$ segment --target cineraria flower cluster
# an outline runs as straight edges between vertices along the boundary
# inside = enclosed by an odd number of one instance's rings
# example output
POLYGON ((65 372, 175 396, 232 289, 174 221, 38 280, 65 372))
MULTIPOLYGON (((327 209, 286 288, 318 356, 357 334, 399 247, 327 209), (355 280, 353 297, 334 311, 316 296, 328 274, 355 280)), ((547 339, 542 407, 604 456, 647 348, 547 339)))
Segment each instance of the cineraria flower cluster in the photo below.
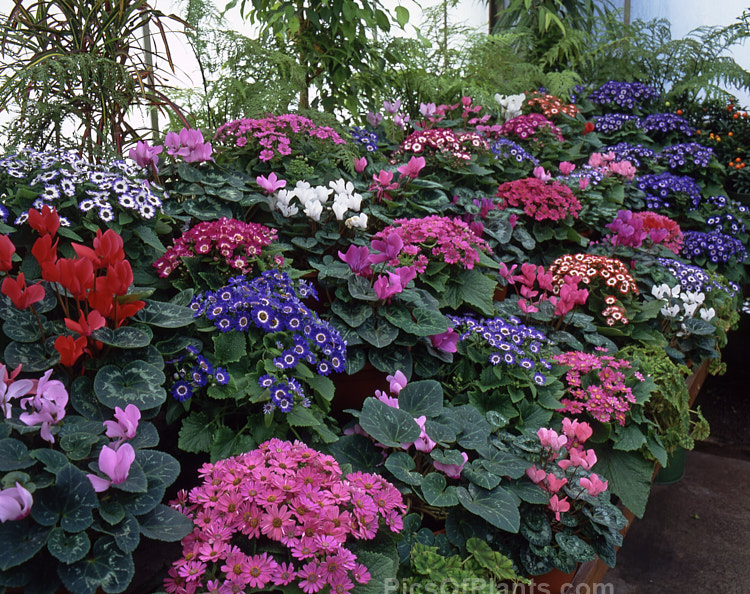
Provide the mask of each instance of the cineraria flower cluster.
POLYGON ((518 318, 512 316, 506 319, 500 317, 489 319, 476 319, 470 316, 462 317, 448 315, 459 334, 459 341, 469 340, 481 344, 483 348, 491 350, 487 360, 494 366, 502 364, 509 367, 516 367, 532 373, 534 384, 545 385, 546 377, 542 370, 551 370, 551 365, 541 354, 544 349, 549 346, 549 341, 543 333, 534 327, 523 325, 518 318))
POLYGON ((345 140, 331 127, 317 125, 310 119, 294 114, 285 114, 276 116, 271 115, 261 119, 252 119, 244 118, 225 123, 217 130, 214 140, 238 147, 245 147, 249 142, 251 147, 259 147, 259 159, 264 162, 269 161, 275 157, 282 157, 292 154, 292 142, 295 135, 324 140, 329 140, 334 144, 345 144, 345 140))
POLYGON ((413 265, 417 273, 421 274, 425 271, 430 260, 436 260, 450 264, 459 264, 470 271, 480 259, 479 251, 490 251, 486 241, 475 234, 467 223, 459 219, 433 215, 424 218, 396 219, 393 224, 378 232, 373 238, 373 248, 377 249, 375 241, 388 245, 400 240, 402 245, 399 255, 400 264, 413 265))
POLYGON ((670 113, 664 113, 660 114, 652 114, 642 119, 639 124, 639 128, 647 134, 657 132, 655 133, 665 134, 674 131, 676 131, 687 136, 692 136, 696 130, 683 117, 670 113))
POLYGON ((286 273, 268 269, 259 277, 249 281, 243 277, 230 278, 228 285, 216 291, 209 291, 195 296, 190 305, 196 317, 204 317, 222 332, 251 332, 254 327, 266 334, 272 334, 276 341, 278 352, 273 359, 274 372, 261 376, 258 382, 261 387, 269 390, 270 401, 263 410, 270 415, 276 408, 285 413, 291 411, 296 399, 304 406, 309 406, 310 402, 298 381, 289 374, 300 364, 307 363, 314 367, 318 374, 327 376, 333 371, 340 372, 344 370, 346 355, 346 344, 337 330, 327 322, 323 321, 300 300, 309 296, 315 296, 314 289, 303 280, 297 281, 296 286, 286 273))
POLYGON ((724 196, 719 195, 706 198, 704 202, 709 213, 705 221, 707 226, 713 230, 720 231, 732 236, 746 232, 746 226, 744 220, 748 215, 748 207, 735 200, 731 200, 724 196))
POLYGON ((397 162, 400 154, 405 153, 411 153, 428 157, 438 155, 442 156, 459 163, 471 160, 473 153, 477 152, 484 153, 489 151, 489 145, 486 139, 474 132, 460 132, 447 128, 433 128, 426 130, 418 130, 412 133, 402 142, 399 150, 394 153, 393 163, 397 162))
POLYGON ((580 113, 580 109, 576 105, 563 103, 558 97, 549 94, 545 94, 540 96, 535 96, 527 100, 527 105, 533 108, 538 108, 545 117, 552 119, 558 115, 562 114, 574 118, 580 113))
POLYGON ((187 353, 169 362, 175 366, 173 377, 175 381, 171 388, 171 393, 174 398, 181 402, 188 399, 198 390, 209 385, 226 385, 231 379, 227 370, 222 367, 212 365, 208 358, 194 345, 190 345, 185 349, 187 353))
POLYGON ((666 258, 658 258, 659 264, 664 267, 678 280, 683 291, 696 292, 709 292, 715 290, 721 290, 733 296, 739 291, 739 287, 736 283, 730 282, 726 284, 718 282, 714 279, 702 268, 696 265, 683 263, 677 260, 666 258))
MULTIPOLYGON (((542 114, 533 113, 526 115, 520 115, 510 119, 496 129, 496 134, 508 137, 515 137, 524 140, 534 138, 541 132, 545 132, 554 136, 561 142, 565 142, 560 129, 542 114)), ((477 129, 482 131, 482 128, 478 126, 477 129)))
POLYGON ((656 152, 648 147, 641 145, 635 145, 624 142, 620 142, 614 145, 606 147, 602 149, 602 153, 614 153, 616 159, 621 161, 624 160, 630 161, 636 168, 641 167, 643 161, 650 161, 656 159, 656 152))
POLYGON ((656 88, 637 82, 628 82, 608 81, 598 89, 590 93, 589 100, 594 103, 605 106, 615 106, 632 111, 642 107, 644 103, 650 102, 659 98, 659 93, 656 88))
MULTIPOLYGON (((72 152, 57 150, 39 152, 28 149, 23 149, 0 159, 0 172, 8 175, 38 192, 38 197, 30 207, 40 211, 43 206, 58 207, 67 201, 74 201, 81 212, 85 214, 90 213, 104 223, 114 221, 117 209, 143 219, 153 219, 161 209, 162 201, 152 191, 147 181, 138 178, 139 170, 119 159, 103 165, 93 164, 72 152)), ((18 225, 26 221, 28 215, 26 211, 19 214, 13 224, 18 225)), ((70 222, 64 216, 60 219, 62 226, 69 226, 70 222)))
POLYGON ((301 180, 297 182, 294 189, 288 190, 283 188, 276 190, 272 197, 270 206, 272 211, 277 211, 288 219, 296 215, 301 211, 311 220, 317 222, 325 221, 331 213, 337 221, 348 220, 353 217, 357 219, 356 223, 350 226, 366 227, 367 217, 366 213, 359 214, 363 197, 359 193, 355 192, 353 183, 340 179, 329 182, 328 186, 313 186, 308 182, 301 180), (333 193, 333 201, 329 204, 329 197, 333 193), (346 217, 348 211, 350 216, 346 217))
POLYGON ((647 174, 639 177, 635 183, 636 187, 645 193, 647 207, 652 210, 657 210, 663 208, 669 208, 677 205, 672 203, 670 196, 679 201, 680 195, 687 197, 689 210, 697 208, 701 202, 701 189, 694 179, 688 176, 679 176, 666 172, 655 174, 647 174))
POLYGON ((653 286, 651 292, 656 299, 666 301, 660 312, 665 318, 673 320, 680 321, 694 317, 697 312, 701 318, 708 323, 715 317, 716 313, 713 307, 708 308, 702 307, 698 311, 698 307, 704 304, 705 300, 705 293, 701 292, 694 292, 682 290, 681 284, 671 287, 666 283, 653 286))
POLYGON ((683 242, 683 234, 678 224, 668 217, 651 212, 633 212, 629 210, 619 210, 615 219, 605 227, 614 233, 606 235, 606 240, 615 246, 620 245, 636 248, 641 247, 648 238, 653 244, 662 244, 676 254, 680 252, 683 242))
POLYGON ((707 147, 694 142, 673 145, 665 147, 659 154, 659 161, 666 162, 670 169, 675 169, 690 163, 702 168, 707 167, 714 154, 713 148, 707 147))
POLYGON ((531 177, 502 183, 498 188, 495 196, 503 200, 497 207, 502 210, 508 207, 522 208, 526 215, 538 221, 549 220, 554 221, 563 220, 569 215, 576 219, 582 207, 570 188, 556 181, 548 183, 535 177, 531 177))
POLYGON ((627 124, 632 122, 635 127, 639 127, 641 121, 638 116, 619 113, 609 113, 594 118, 594 126, 596 131, 605 134, 610 134, 619 131, 627 124))
POLYGON ((602 479, 597 474, 590 472, 597 459, 594 449, 584 450, 582 444, 593 435, 593 430, 588 423, 564 418, 562 426, 563 434, 559 434, 551 428, 540 428, 536 434, 542 449, 535 461, 526 471, 526 475, 550 495, 548 508, 553 512, 557 521, 561 521, 561 513, 576 513, 588 503, 583 496, 596 497, 608 489, 608 481, 602 479), (566 498, 572 497, 571 502, 566 498))
POLYGON ((704 258, 715 264, 732 262, 743 263, 747 257, 747 251, 745 246, 740 240, 716 230, 708 232, 688 231, 684 232, 684 245, 681 253, 689 259, 704 258))
POLYGON ((215 221, 200 222, 177 238, 163 256, 156 260, 153 265, 157 269, 159 277, 166 278, 183 265, 182 258, 197 257, 204 257, 216 262, 221 262, 231 269, 247 274, 252 270, 252 265, 260 259, 264 248, 276 240, 277 234, 275 230, 256 223, 248 223, 223 217, 215 221))
POLYGON ((182 540, 182 557, 173 564, 164 583, 166 593, 224 593, 293 588, 306 594, 322 591, 344 594, 359 584, 370 582, 369 571, 346 546, 352 540, 372 540, 378 533, 382 519, 392 532, 401 531, 406 507, 398 490, 378 475, 358 472, 343 476, 336 460, 301 443, 271 439, 250 452, 204 465, 199 472, 204 481, 187 493, 183 492, 170 504, 195 522, 194 531, 182 540))
POLYGON ((501 137, 492 142, 490 146, 491 150, 496 156, 496 158, 514 160, 520 163, 524 161, 530 161, 534 166, 539 166, 539 160, 531 154, 526 151, 518 144, 506 138, 501 137))
POLYGON ((575 415, 587 413, 600 422, 608 423, 614 420, 621 426, 625 425, 626 415, 636 400, 631 388, 638 381, 644 381, 643 377, 638 371, 633 372, 631 363, 624 359, 619 359, 612 356, 586 353, 578 351, 571 351, 553 356, 554 362, 569 367, 565 375, 566 391, 567 396, 561 399, 564 413, 575 415))
POLYGON ((353 127, 350 131, 351 136, 356 143, 365 147, 368 152, 373 152, 377 150, 378 146, 378 137, 377 133, 368 130, 362 127, 353 127))
POLYGON ((606 256, 579 253, 564 255, 556 259, 549 268, 552 278, 553 284, 560 288, 564 283, 565 275, 577 276, 581 277, 584 283, 588 285, 595 279, 602 279, 607 287, 611 287, 624 295, 631 293, 637 295, 639 292, 635 281, 627 266, 620 260, 606 256))

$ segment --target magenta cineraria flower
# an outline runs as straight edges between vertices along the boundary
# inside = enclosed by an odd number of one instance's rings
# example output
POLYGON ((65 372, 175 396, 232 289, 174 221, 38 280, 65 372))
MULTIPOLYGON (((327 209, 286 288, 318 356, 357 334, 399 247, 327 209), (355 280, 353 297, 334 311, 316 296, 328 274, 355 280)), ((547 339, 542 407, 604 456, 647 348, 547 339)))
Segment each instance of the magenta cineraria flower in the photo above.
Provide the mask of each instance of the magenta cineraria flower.
POLYGON ((28 516, 33 503, 33 499, 31 493, 17 482, 14 487, 10 487, 0 491, 0 522, 20 520, 28 516))
POLYGON ((204 482, 171 505, 195 521, 195 530, 182 541, 183 557, 174 563, 165 582, 166 592, 175 592, 187 566, 196 559, 206 566, 197 568, 190 583, 197 590, 219 588, 221 580, 205 579, 221 576, 225 584, 242 592, 252 589, 277 589, 284 586, 312 594, 319 591, 346 592, 356 583, 367 583, 371 576, 347 545, 353 539, 371 539, 376 536, 381 518, 394 533, 403 529, 402 516, 406 509, 399 491, 379 475, 358 472, 343 476, 334 458, 314 450, 302 443, 271 439, 253 451, 206 465, 200 470, 204 482), (251 554, 260 539, 273 545, 260 554, 251 554))

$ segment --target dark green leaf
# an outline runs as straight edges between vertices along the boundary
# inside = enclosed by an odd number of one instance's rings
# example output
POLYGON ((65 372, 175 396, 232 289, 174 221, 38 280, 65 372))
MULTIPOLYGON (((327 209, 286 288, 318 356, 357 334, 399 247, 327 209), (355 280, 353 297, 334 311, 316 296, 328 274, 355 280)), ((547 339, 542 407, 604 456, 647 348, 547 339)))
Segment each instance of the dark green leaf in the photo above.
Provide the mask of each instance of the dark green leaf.
POLYGON ((556 541, 564 552, 574 559, 578 563, 584 563, 595 560, 597 557, 595 550, 591 546, 576 535, 559 532, 555 536, 556 541))
POLYGON ((405 452, 392 452, 385 461, 385 467, 393 474, 395 478, 409 485, 420 485, 422 482, 422 475, 413 471, 415 467, 415 460, 405 452))
POLYGON ((95 491, 85 474, 70 463, 57 472, 56 483, 51 487, 43 490, 35 500, 31 512, 32 517, 41 525, 52 526, 59 523, 62 528, 70 532, 79 532, 89 527, 93 521, 92 512, 98 503, 95 491))
POLYGON ((223 332, 213 335, 214 351, 217 360, 223 363, 230 363, 239 361, 247 355, 246 347, 247 339, 245 332, 233 331, 223 332))
POLYGON ((23 343, 31 343, 35 342, 41 338, 41 333, 37 319, 29 312, 18 312, 11 316, 3 325, 3 332, 11 339, 23 343))
POLYGON ((29 518, 16 521, 10 521, 0 524, 0 540, 3 546, 3 553, 0 557, 0 570, 5 571, 33 558, 46 544, 52 529, 38 524, 29 518))
POLYGON ((176 510, 160 503, 156 508, 138 518, 141 532, 144 536, 156 540, 171 542, 179 541, 192 531, 193 527, 193 523, 188 517, 176 510))
POLYGON ((43 346, 37 343, 24 343, 13 341, 6 346, 4 353, 5 362, 8 368, 12 369, 21 365, 24 371, 28 373, 45 371, 55 366, 60 360, 60 354, 55 350, 51 355, 47 355, 43 346))
POLYGON ((176 480, 180 472, 180 465, 177 459, 170 455, 164 452, 153 450, 140 450, 136 452, 136 460, 140 465, 149 482, 155 479, 160 480, 164 485, 169 486, 176 480))
POLYGON ((150 344, 152 336, 148 333, 135 327, 128 326, 112 329, 105 327, 101 328, 92 332, 92 338, 96 339, 104 344, 125 349, 132 349, 144 347, 150 344))
POLYGON ((369 354, 369 360, 376 369, 386 374, 390 374, 399 369, 407 375, 411 375, 413 360, 410 350, 407 347, 393 344, 385 348, 379 349, 370 349, 369 354))
POLYGON ((53 529, 48 539, 47 546, 50 553, 56 558, 63 563, 68 564, 81 560, 87 554, 90 549, 90 540, 85 532, 71 533, 67 533, 59 527, 53 529))
POLYGON ((348 303, 336 300, 331 305, 331 310, 336 314, 347 324, 353 328, 357 328, 372 315, 373 311, 371 307, 367 304, 355 301, 348 303))
POLYGON ((500 486, 490 491, 481 488, 471 484, 468 491, 465 487, 458 487, 457 492, 458 500, 465 509, 482 518, 497 528, 512 533, 518 532, 520 523, 519 500, 515 495, 500 486))
POLYGON ((374 398, 366 398, 360 417, 359 424, 364 430, 381 444, 392 447, 400 447, 402 443, 412 443, 419 438, 421 432, 420 428, 409 413, 392 407, 374 398))
POLYGON ((354 472, 360 471, 365 472, 369 472, 383 461, 381 451, 376 448, 371 440, 362 435, 353 434, 351 435, 345 435, 329 445, 329 451, 336 459, 340 465, 349 464, 354 472))
POLYGON ((639 518, 643 516, 650 491, 654 466, 652 462, 645 460, 639 452, 625 452, 605 447, 595 447, 598 461, 595 472, 609 481, 609 491, 620 498, 625 506, 639 518))
POLYGON ((398 329, 383 318, 376 318, 370 317, 358 329, 358 335, 376 348, 383 348, 389 345, 395 340, 399 333, 398 329))
POLYGON ((428 504, 438 507, 449 507, 457 505, 459 500, 457 496, 457 491, 455 486, 446 486, 446 480, 445 475, 439 472, 433 472, 426 475, 422 480, 421 487, 424 497, 428 504))
POLYGON ((207 414, 202 412, 191 412, 189 416, 183 420, 181 428, 179 432, 178 445, 179 449, 191 453, 208 452, 212 442, 211 437, 210 420, 207 414))
POLYGON ((442 412, 443 406, 443 391, 440 383, 434 380, 421 380, 407 383, 400 392, 398 396, 399 408, 410 413, 415 417, 424 416, 431 418, 437 417, 442 412))
POLYGON ((135 404, 141 410, 154 408, 162 404, 166 399, 166 392, 162 386, 165 381, 165 377, 162 371, 150 364, 140 361, 134 361, 126 365, 121 369, 113 364, 102 367, 97 373, 94 382, 94 390, 100 402, 113 409, 117 406, 124 409, 128 404, 135 404))
POLYGON ((194 321, 194 313, 192 309, 178 304, 145 300, 145 306, 136 315, 134 319, 143 323, 155 326, 167 328, 174 328, 187 326, 194 321))
POLYGON ((58 565, 58 575, 67 589, 78 594, 93 594, 100 586, 105 593, 111 594, 123 592, 132 579, 134 572, 134 565, 131 555, 121 551, 111 536, 105 536, 96 541, 90 554, 84 559, 70 565, 58 565))
POLYGON ((36 463, 31 456, 28 449, 24 443, 14 438, 0 439, 0 471, 4 472, 18 470, 32 466, 36 463))
POLYGON ((88 377, 84 376, 80 376, 75 379, 72 384, 70 390, 70 402, 75 411, 86 418, 101 422, 111 419, 112 412, 110 408, 105 406, 97 399, 95 394, 92 380, 88 377))
POLYGON ((348 289, 349 293, 353 298, 366 301, 377 301, 378 299, 377 295, 371 285, 369 280, 361 276, 351 276, 348 280, 348 289))

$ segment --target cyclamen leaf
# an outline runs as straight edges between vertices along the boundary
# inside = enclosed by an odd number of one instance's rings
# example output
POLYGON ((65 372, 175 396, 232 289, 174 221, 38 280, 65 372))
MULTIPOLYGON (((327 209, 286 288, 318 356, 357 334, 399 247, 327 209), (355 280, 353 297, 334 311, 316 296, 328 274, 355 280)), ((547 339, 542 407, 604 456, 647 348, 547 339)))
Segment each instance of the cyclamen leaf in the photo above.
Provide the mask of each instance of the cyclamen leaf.
POLYGON ((359 424, 369 435, 382 444, 391 447, 400 447, 402 443, 413 443, 421 435, 421 430, 411 414, 405 411, 394 408, 374 398, 366 398, 359 419, 359 424))
POLYGON ((107 593, 123 592, 132 579, 134 572, 134 565, 131 555, 120 550, 111 536, 105 536, 96 541, 91 555, 87 555, 85 559, 69 565, 59 565, 58 574, 63 583, 68 590, 80 594, 93 594, 100 587, 107 593))

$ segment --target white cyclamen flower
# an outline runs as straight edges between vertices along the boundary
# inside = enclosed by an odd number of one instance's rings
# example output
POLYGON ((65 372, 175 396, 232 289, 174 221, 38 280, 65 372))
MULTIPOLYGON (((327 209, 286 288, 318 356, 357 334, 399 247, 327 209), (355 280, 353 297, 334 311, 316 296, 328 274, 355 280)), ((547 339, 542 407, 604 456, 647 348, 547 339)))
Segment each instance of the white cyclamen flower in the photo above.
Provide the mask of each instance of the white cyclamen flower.
POLYGON ((292 205, 277 204, 277 207, 283 216, 287 217, 291 217, 297 214, 299 210, 297 206, 292 204, 292 205))
POLYGON ((311 200, 305 204, 304 209, 305 214, 311 219, 315 221, 319 221, 323 209, 323 205, 319 201, 315 200, 311 200))
POLYGON ((704 321, 709 322, 715 317, 716 313, 713 307, 707 309, 702 307, 699 311, 700 316, 704 321))
POLYGON ((675 318, 680 313, 680 309, 679 305, 674 305, 670 306, 665 306, 661 308, 661 313, 664 317, 671 318, 675 318))
POLYGON ((685 302, 684 305, 685 313, 687 317, 693 317, 699 305, 698 303, 694 302, 685 302))
POLYGON ((358 214, 360 215, 350 217, 345 221, 345 225, 350 228, 357 228, 366 229, 368 219, 367 214, 363 213, 358 214))
POLYGON ((339 199, 339 194, 334 199, 331 209, 334 213, 338 221, 343 220, 344 216, 348 209, 348 200, 344 199, 343 200, 339 199))
POLYGON ((314 192, 314 196, 316 200, 322 204, 326 203, 332 191, 331 189, 324 186, 317 186, 313 188, 314 192))
POLYGON ((503 110, 503 115, 506 121, 522 114, 522 106, 525 99, 525 93, 520 94, 507 96, 496 94, 494 97, 496 101, 503 110))
POLYGON ((329 182, 329 186, 335 194, 339 195, 341 194, 350 195, 354 193, 354 186, 352 182, 346 182, 343 178, 333 181, 329 182))

